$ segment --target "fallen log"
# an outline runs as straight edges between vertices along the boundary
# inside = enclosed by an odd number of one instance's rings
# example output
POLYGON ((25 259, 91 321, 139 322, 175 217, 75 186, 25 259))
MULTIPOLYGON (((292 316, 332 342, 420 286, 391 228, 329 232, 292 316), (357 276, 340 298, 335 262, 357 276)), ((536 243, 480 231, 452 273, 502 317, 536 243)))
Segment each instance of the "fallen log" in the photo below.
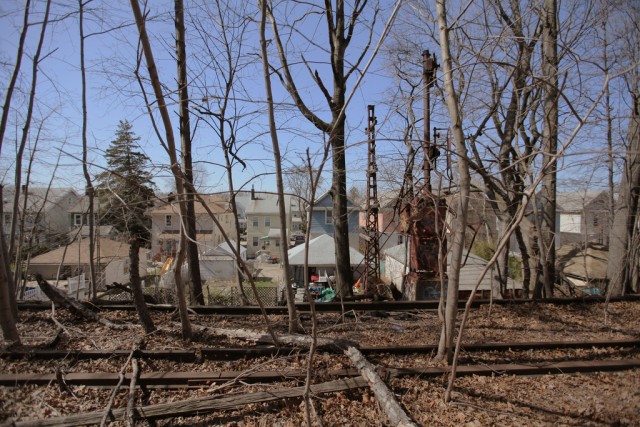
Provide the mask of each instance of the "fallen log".
POLYGON ((90 321, 98 322, 114 329, 122 330, 131 328, 134 325, 120 324, 116 324, 102 317, 78 301, 68 296, 61 290, 48 283, 40 274, 36 274, 35 278, 40 288, 51 301, 56 305, 65 307, 73 313, 90 321))
MULTIPOLYGON (((250 404, 261 403, 282 399, 299 398, 303 396, 305 386, 293 388, 286 388, 226 397, 208 397, 144 406, 135 408, 140 419, 157 419, 188 416, 196 414, 200 415, 217 411, 238 409, 250 404)), ((12 426, 21 427, 46 427, 50 426, 71 427, 79 425, 91 425, 99 423, 103 415, 102 411, 53 418, 14 422, 12 426)), ((312 385, 311 391, 316 394, 322 394, 366 387, 368 383, 361 377, 343 379, 312 385)), ((112 410, 113 418, 122 419, 126 411, 126 407, 112 410)))
POLYGON ((353 347, 349 347, 344 352, 350 359, 361 375, 367 382, 382 410, 392 425, 400 427, 416 427, 416 425, 404 411, 395 398, 393 394, 378 374, 376 370, 360 352, 360 351, 353 347))
MULTIPOLYGON (((192 325, 194 331, 224 336, 229 338, 242 339, 247 341, 265 343, 275 344, 270 334, 243 329, 230 329, 205 327, 197 325, 192 325)), ((338 340, 329 338, 317 337, 317 348, 339 352, 343 352, 345 348, 352 347, 357 348, 358 344, 348 340, 338 340)), ((295 347, 300 347, 309 348, 312 343, 312 337, 307 335, 293 334, 288 334, 284 335, 278 335, 277 339, 280 345, 287 345, 295 347)))

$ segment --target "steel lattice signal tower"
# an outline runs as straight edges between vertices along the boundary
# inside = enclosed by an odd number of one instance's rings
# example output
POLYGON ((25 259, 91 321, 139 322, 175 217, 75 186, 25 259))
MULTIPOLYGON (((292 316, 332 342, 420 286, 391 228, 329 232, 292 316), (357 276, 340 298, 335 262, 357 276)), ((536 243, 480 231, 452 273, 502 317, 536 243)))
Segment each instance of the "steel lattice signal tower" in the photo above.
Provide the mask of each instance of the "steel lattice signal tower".
POLYGON ((366 130, 368 133, 368 158, 367 181, 366 216, 365 233, 361 236, 366 240, 364 263, 365 261, 365 271, 363 291, 367 293, 375 290, 374 286, 380 282, 380 258, 379 235, 379 225, 378 221, 379 205, 377 193, 377 166, 375 150, 376 146, 375 133, 375 128, 377 121, 374 112, 374 105, 368 105, 368 126, 366 130))

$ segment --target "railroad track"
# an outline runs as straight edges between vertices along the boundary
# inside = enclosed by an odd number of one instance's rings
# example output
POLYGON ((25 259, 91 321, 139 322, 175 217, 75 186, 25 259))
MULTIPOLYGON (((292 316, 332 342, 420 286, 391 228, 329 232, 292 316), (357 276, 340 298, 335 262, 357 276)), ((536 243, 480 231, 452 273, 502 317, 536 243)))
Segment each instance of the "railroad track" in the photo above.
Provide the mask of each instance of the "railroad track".
MULTIPOLYGON (((140 387, 155 388, 184 388, 203 387, 240 380, 247 383, 266 383, 296 380, 304 381, 307 374, 305 369, 282 369, 275 371, 256 371, 252 372, 240 371, 208 372, 150 372, 140 374, 137 383, 140 387)), ((640 359, 571 361, 551 363, 472 365, 462 365, 457 367, 457 376, 477 375, 481 376, 504 375, 534 375, 603 372, 620 371, 640 368, 640 359)), ((64 375, 63 379, 67 385, 91 387, 113 387, 121 381, 119 373, 99 373, 77 372, 64 375)), ((16 373, 12 374, 0 374, 0 386, 9 387, 18 387, 26 385, 47 385, 57 383, 60 379, 56 373, 39 373, 25 374, 16 373)), ((417 376, 423 378, 435 378, 450 373, 450 367, 415 366, 406 368, 377 368, 380 378, 388 378, 408 376, 417 376)), ((336 379, 357 377, 360 373, 357 369, 324 370, 323 377, 336 379)), ((131 374, 125 374, 125 381, 131 381, 131 374)))
MULTIPOLYGON (((314 309, 318 312, 367 311, 410 311, 421 310, 430 311, 437 310, 439 301, 345 301, 339 302, 316 303, 314 309)), ((518 299, 512 300, 476 300, 472 301, 472 307, 476 308, 486 304, 507 305, 538 304, 550 304, 561 305, 602 303, 606 301, 605 297, 591 296, 577 298, 555 298, 538 301, 518 299)), ((224 315, 254 315, 262 314, 258 306, 189 306, 195 313, 203 315, 213 314, 224 315)), ((135 311, 135 305, 102 301, 94 304, 102 310, 112 310, 135 311)), ((18 307, 22 310, 49 310, 51 306, 47 303, 18 302, 18 307)), ((277 314, 284 315, 288 314, 287 306, 269 306, 264 308, 268 314, 277 314)), ((155 311, 174 312, 177 306, 160 304, 153 305, 149 303, 148 308, 155 311)), ((627 295, 629 296, 610 298, 610 302, 616 302, 620 301, 635 302, 640 301, 640 295, 627 295)), ((299 303, 295 305, 299 312, 307 313, 311 311, 309 303, 299 303)), ((462 299, 459 303, 459 308, 464 308, 466 301, 462 299)))
MULTIPOLYGON (((134 355, 143 359, 156 360, 169 360, 187 363, 191 363, 201 360, 235 360, 244 358, 263 357, 271 357, 292 354, 301 350, 294 347, 276 347, 272 345, 230 348, 204 348, 197 350, 135 350, 134 355)), ((463 344, 462 349, 467 352, 480 352, 497 351, 583 349, 616 347, 629 348, 640 348, 640 340, 596 340, 588 341, 519 342, 463 344)), ((11 359, 57 360, 65 359, 84 360, 92 360, 118 357, 125 358, 129 356, 131 350, 68 350, 46 349, 18 349, 0 352, 0 357, 11 359)), ((431 353, 437 351, 438 345, 412 345, 410 346, 364 346, 359 348, 364 355, 389 354, 393 355, 431 353)))

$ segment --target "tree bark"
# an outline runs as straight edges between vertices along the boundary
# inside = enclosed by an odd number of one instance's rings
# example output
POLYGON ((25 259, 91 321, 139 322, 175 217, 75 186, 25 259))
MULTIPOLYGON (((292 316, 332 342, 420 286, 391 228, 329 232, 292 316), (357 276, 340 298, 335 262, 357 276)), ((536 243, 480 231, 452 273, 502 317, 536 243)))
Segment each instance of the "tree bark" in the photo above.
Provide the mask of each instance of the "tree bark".
MULTIPOLYGON (((184 179, 193 185, 193 170, 188 88, 186 56, 186 44, 183 0, 175 0, 176 57, 178 76, 179 110, 179 127, 181 142, 181 152, 183 173, 184 179)), ((194 299, 197 304, 204 305, 204 299, 202 287, 196 231, 195 196, 190 192, 186 192, 186 204, 185 233, 187 238, 186 249, 194 299)))
POLYGON ((453 82, 453 74, 449 40, 449 30, 447 21, 445 0, 437 0, 437 8, 440 37, 444 85, 447 109, 451 121, 457 159, 457 166, 459 177, 459 198, 453 225, 451 250, 452 254, 450 268, 448 272, 448 282, 445 312, 445 317, 438 350, 438 357, 445 358, 450 364, 453 359, 453 347, 455 327, 457 313, 458 293, 461 263, 464 249, 468 209, 468 202, 470 194, 470 180, 469 165, 462 124, 462 117, 459 106, 459 100, 453 82))
POLYGON ((558 66, 557 43, 558 32, 557 21, 557 0, 544 0, 542 11, 543 30, 542 35, 542 68, 544 83, 543 121, 544 125, 542 138, 543 152, 543 159, 542 163, 544 175, 540 194, 541 230, 540 252, 544 255, 540 258, 545 264, 543 268, 542 283, 538 283, 534 291, 534 298, 538 299, 544 296, 548 298, 552 297, 556 277, 555 270, 556 216, 557 167, 555 159, 557 152, 558 126, 558 66))
POLYGON ((298 331, 298 318, 295 303, 295 296, 293 288, 291 286, 291 274, 288 257, 288 244, 286 206, 284 198, 284 189, 279 145, 274 112, 274 106, 269 69, 265 32, 267 11, 266 10, 266 0, 259 0, 261 10, 260 33, 260 41, 264 81, 266 93, 270 134, 271 139, 276 170, 276 180, 277 184, 280 225, 281 235, 280 239, 281 259, 283 263, 283 280, 286 292, 289 318, 289 333, 294 333, 298 331))
POLYGON ((632 254, 638 255, 638 250, 632 246, 638 242, 634 237, 638 235, 639 220, 640 172, 640 93, 637 80, 635 86, 635 93, 631 94, 633 99, 632 112, 629 123, 628 138, 628 144, 622 176, 619 188, 618 200, 615 207, 613 223, 610 233, 609 259, 607 273, 611 296, 618 296, 623 295, 631 289, 633 278, 637 271, 638 260, 632 254))
POLYGON ((150 334, 156 330, 152 319, 146 305, 141 284, 139 273, 139 247, 140 243, 137 238, 133 238, 129 241, 130 247, 129 254, 130 266, 129 277, 131 290, 134 304, 145 333, 150 334))
MULTIPOLYGON (((95 223, 94 216, 94 199, 95 193, 90 174, 89 175, 87 155, 88 154, 87 141, 87 121, 88 117, 87 110, 87 90, 86 79, 85 56, 84 14, 84 0, 78 0, 79 12, 80 66, 81 75, 82 99, 82 165, 86 191, 85 193, 88 198, 89 255, 89 270, 91 297, 97 299, 97 278, 94 254, 95 250, 95 232, 94 227, 95 223)), ((84 226, 84 221, 81 221, 80 227, 84 226)))

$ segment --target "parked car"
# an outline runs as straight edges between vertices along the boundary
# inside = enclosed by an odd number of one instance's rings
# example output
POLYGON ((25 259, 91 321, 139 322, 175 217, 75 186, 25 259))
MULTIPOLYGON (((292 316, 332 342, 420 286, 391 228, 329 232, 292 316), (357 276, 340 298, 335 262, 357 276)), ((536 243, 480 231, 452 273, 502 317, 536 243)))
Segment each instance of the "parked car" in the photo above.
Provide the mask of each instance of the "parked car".
POLYGON ((266 261, 267 263, 276 264, 279 262, 279 257, 274 255, 272 255, 268 257, 266 261))

